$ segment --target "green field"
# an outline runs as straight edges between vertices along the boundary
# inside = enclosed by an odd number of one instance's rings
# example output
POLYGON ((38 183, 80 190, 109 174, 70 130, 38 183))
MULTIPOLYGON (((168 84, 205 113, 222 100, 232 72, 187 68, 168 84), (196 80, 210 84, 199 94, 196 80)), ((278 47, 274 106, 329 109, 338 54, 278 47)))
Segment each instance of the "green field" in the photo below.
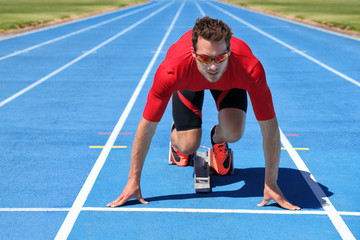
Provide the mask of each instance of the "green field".
POLYGON ((225 0, 228 2, 237 4, 246 7, 250 7, 268 12, 273 12, 301 19, 306 19, 331 26, 335 26, 343 29, 354 30, 360 33, 360 0, 225 0))
POLYGON ((0 32, 6 30, 28 26, 51 21, 55 19, 62 19, 93 12, 105 11, 117 7, 121 7, 146 1, 144 0, 0 0, 0 32))
MULTIPOLYGON (((28 26, 51 21, 55 19, 63 19, 82 14, 108 10, 117 7, 121 7, 147 1, 145 0, 0 0, 0 32, 6 30, 28 26)), ((225 0, 228 2, 250 7, 269 12, 274 12, 301 19, 306 19, 336 27, 360 32, 360 0, 225 0)))

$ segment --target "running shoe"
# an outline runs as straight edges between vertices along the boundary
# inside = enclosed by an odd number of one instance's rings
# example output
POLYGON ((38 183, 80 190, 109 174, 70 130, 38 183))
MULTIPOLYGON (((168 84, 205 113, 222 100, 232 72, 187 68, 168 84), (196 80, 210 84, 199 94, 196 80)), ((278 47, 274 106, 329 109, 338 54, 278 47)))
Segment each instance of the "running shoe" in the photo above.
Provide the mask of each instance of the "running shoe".
POLYGON ((187 166, 189 161, 190 155, 187 155, 182 153, 176 148, 171 144, 171 162, 181 167, 183 167, 187 166))
POLYGON ((231 156, 231 152, 229 149, 227 142, 216 144, 213 142, 212 137, 214 133, 214 130, 216 126, 214 126, 211 131, 211 141, 213 146, 212 151, 211 163, 211 167, 217 174, 222 175, 227 175, 229 172, 231 168, 231 160, 232 162, 231 156))

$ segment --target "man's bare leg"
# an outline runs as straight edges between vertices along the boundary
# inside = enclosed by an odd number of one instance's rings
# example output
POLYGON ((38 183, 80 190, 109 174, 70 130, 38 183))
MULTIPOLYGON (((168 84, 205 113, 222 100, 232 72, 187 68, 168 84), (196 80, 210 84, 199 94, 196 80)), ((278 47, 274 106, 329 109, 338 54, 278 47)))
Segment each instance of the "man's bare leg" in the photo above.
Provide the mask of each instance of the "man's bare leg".
POLYGON ((230 143, 238 141, 242 136, 244 132, 245 124, 246 113, 242 110, 235 108, 225 108, 220 111, 218 115, 219 124, 216 126, 214 135, 213 135, 212 139, 216 144, 226 142, 230 142, 230 143))
POLYGON ((181 153, 190 155, 191 154, 196 152, 200 145, 202 133, 202 128, 197 128, 199 129, 194 129, 183 131, 178 131, 174 129, 171 134, 171 141, 172 145, 178 149, 181 153))

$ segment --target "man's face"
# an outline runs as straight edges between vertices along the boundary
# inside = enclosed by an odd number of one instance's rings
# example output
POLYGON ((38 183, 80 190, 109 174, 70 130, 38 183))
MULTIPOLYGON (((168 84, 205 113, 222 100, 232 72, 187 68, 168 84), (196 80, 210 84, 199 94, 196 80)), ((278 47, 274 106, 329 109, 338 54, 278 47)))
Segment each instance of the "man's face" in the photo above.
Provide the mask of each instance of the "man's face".
MULTIPOLYGON (((211 63, 207 64, 202 62, 197 59, 194 53, 193 54, 194 58, 196 59, 197 67, 199 71, 209 82, 214 83, 218 81, 226 70, 228 63, 228 59, 220 63, 215 63, 215 61, 211 61, 211 63)), ((196 53, 200 55, 206 55, 211 57, 215 57, 219 55, 227 52, 227 46, 225 40, 218 42, 212 42, 205 39, 201 37, 198 38, 196 53)))

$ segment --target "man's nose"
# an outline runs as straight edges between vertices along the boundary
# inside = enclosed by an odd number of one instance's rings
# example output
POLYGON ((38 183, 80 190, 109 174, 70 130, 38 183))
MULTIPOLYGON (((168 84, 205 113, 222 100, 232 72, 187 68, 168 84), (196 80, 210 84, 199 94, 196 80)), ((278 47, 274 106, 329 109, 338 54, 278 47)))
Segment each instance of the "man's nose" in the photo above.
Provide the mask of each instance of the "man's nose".
POLYGON ((212 60, 209 67, 211 70, 216 70, 217 68, 217 62, 216 64, 214 60, 212 60))

